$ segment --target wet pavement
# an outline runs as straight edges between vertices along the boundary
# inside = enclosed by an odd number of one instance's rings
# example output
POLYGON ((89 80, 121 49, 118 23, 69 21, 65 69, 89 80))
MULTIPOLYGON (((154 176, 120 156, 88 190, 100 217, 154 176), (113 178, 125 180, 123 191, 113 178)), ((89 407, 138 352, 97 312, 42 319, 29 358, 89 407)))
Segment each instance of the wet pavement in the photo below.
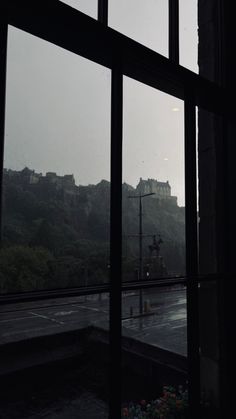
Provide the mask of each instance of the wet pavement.
MULTIPOLYGON (((74 297, 40 302, 28 303, 20 303, 13 305, 0 306, 0 345, 12 342, 20 341, 38 336, 45 336, 55 334, 66 331, 78 330, 83 329, 91 325, 107 330, 109 327, 109 295, 105 294, 101 296, 74 297)), ((161 289, 143 292, 143 315, 140 315, 139 297, 139 293, 130 292, 125 294, 122 301, 123 331, 123 335, 185 356, 187 352, 186 319, 186 292, 184 288, 178 288, 170 290, 161 289)))

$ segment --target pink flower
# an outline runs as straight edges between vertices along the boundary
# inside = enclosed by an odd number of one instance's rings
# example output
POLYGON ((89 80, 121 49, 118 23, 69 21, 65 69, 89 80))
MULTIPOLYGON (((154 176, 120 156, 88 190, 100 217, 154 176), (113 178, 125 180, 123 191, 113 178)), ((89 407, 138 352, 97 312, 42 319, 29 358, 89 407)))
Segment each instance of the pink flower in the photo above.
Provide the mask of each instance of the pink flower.
POLYGON ((123 416, 128 416, 129 414, 128 408, 124 407, 126 408, 123 408, 123 416))

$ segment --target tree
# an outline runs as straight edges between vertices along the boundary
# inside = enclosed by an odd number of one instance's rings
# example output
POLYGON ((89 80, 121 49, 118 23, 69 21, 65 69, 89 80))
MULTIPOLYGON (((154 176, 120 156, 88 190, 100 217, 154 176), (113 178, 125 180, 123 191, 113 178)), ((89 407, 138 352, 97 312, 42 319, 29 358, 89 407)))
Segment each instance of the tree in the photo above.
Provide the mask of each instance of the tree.
POLYGON ((52 254, 46 249, 39 247, 32 248, 28 246, 17 245, 3 248, 0 249, 0 288, 1 292, 13 292, 43 289, 50 284, 50 277, 52 276, 51 265, 53 258, 52 254))

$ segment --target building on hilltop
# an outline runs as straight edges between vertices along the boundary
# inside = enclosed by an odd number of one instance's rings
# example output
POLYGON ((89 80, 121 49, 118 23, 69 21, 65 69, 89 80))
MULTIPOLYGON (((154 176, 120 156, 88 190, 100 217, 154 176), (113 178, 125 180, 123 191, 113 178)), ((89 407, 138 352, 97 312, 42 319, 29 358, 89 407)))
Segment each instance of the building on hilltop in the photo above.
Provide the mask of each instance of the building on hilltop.
POLYGON ((160 182, 154 179, 148 178, 147 180, 143 180, 141 177, 139 183, 137 186, 136 190, 141 194, 151 193, 155 193, 156 197, 162 199, 162 198, 166 198, 171 196, 171 188, 168 181, 166 182, 160 182))
POLYGON ((136 191, 140 194, 145 194, 154 193, 153 198, 164 199, 166 199, 172 202, 177 204, 177 197, 173 196, 171 196, 171 187, 168 180, 165 182, 160 182, 155 179, 147 178, 149 179, 145 180, 140 177, 140 180, 136 188, 136 191))
POLYGON ((73 189, 75 186, 75 180, 73 174, 69 175, 59 176, 55 173, 57 172, 47 172, 45 177, 42 180, 47 183, 54 184, 57 188, 66 189, 73 189))
POLYGON ((22 184, 34 184, 38 183, 40 178, 42 177, 42 173, 35 173, 35 171, 30 169, 27 167, 26 167, 20 171, 9 169, 4 168, 4 177, 10 179, 15 179, 22 184))
POLYGON ((55 185, 56 189, 63 189, 69 192, 74 192, 76 188, 74 176, 73 174, 63 175, 65 176, 59 176, 54 172, 47 172, 45 176, 42 175, 42 173, 36 173, 35 170, 32 170, 27 167, 20 171, 16 171, 11 169, 4 169, 4 177, 10 179, 14 179, 18 182, 24 185, 33 185, 40 184, 55 185))

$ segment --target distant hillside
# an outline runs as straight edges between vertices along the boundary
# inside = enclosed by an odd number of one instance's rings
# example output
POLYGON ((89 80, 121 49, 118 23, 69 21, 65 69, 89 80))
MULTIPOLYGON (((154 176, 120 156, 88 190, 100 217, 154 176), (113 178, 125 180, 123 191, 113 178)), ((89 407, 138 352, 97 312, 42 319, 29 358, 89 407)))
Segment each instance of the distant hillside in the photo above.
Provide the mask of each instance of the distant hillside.
MULTIPOLYGON (((80 186, 75 185, 73 175, 59 176, 51 172, 44 176, 26 168, 20 172, 5 169, 3 180, 3 247, 0 252, 0 282, 2 292, 6 291, 48 287, 73 286, 108 281, 109 275, 109 249, 110 183, 104 179, 96 185, 80 186), (16 266, 11 269, 9 264, 14 260, 16 266), (33 283, 30 278, 35 278, 33 283)), ((150 245, 154 235, 161 235, 162 241, 160 254, 163 258, 168 273, 184 273, 184 209, 177 206, 176 200, 169 196, 163 198, 153 195, 142 200, 143 206, 143 235, 143 251, 144 263, 150 256, 150 245)), ((138 237, 134 237, 139 233, 139 212, 138 199, 130 199, 128 196, 138 194, 137 190, 124 183, 123 188, 123 241, 124 279, 133 279, 134 273, 138 266, 138 237)))

